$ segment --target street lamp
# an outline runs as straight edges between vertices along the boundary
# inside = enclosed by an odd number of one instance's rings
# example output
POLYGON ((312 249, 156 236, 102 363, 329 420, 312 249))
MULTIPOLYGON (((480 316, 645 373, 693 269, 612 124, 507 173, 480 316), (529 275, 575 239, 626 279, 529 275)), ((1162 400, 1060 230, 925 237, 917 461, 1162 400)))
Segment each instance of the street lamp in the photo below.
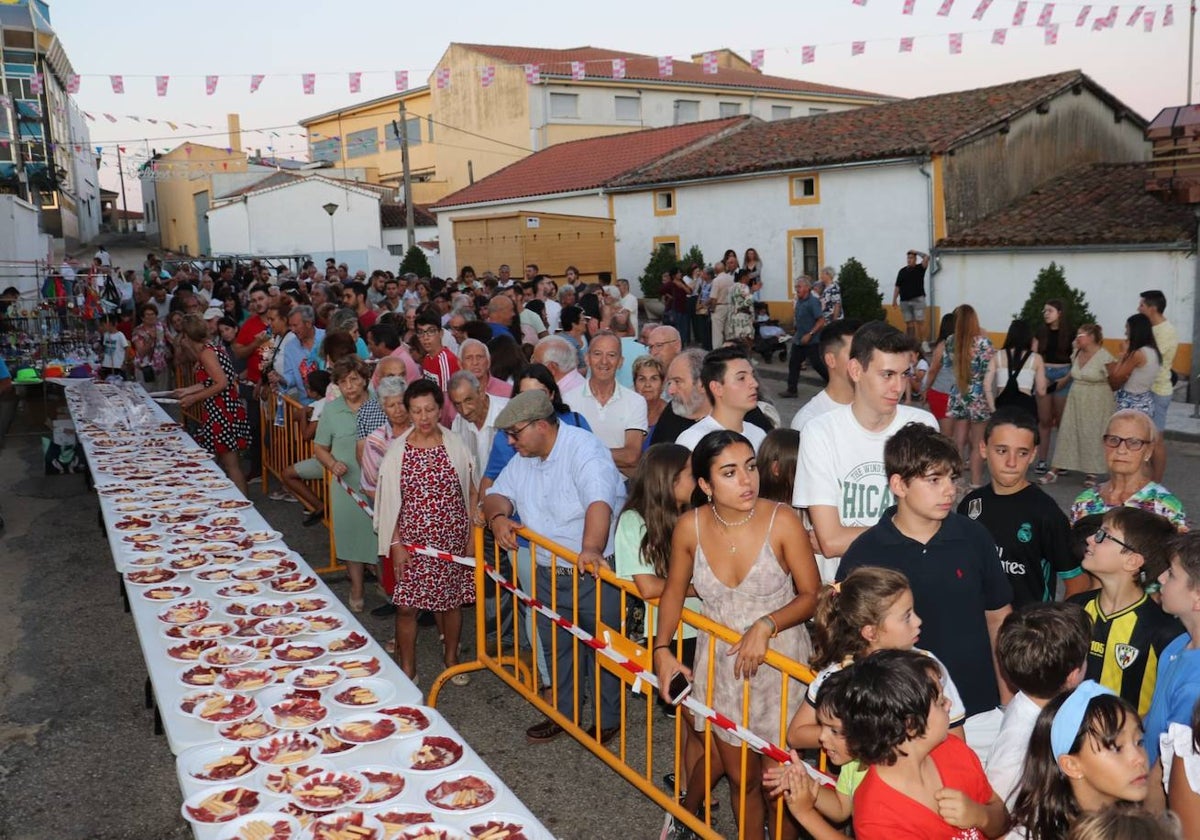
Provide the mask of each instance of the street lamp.
POLYGON ((323 205, 323 208, 330 218, 331 238, 331 248, 333 253, 333 257, 336 263, 336 241, 335 237, 333 217, 339 206, 338 204, 330 202, 323 205))

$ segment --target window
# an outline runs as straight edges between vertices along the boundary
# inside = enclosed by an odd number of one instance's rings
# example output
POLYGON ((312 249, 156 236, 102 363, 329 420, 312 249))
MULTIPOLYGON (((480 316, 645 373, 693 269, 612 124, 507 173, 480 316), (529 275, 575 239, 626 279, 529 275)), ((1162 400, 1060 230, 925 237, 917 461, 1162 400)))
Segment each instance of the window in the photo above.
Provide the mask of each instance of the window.
POLYGON ((341 153, 341 146, 339 138, 331 138, 326 140, 314 141, 311 142, 311 156, 314 161, 339 161, 341 153))
POLYGON ((719 102, 719 114, 720 118, 725 118, 737 116, 741 113, 741 104, 736 102, 719 102))
POLYGON ((790 119, 792 115, 792 110, 791 106, 781 105, 773 105, 771 108, 771 120, 779 120, 790 119))
POLYGON ((816 108, 810 107, 808 110, 808 115, 813 116, 827 113, 829 109, 823 108, 816 108))
POLYGON ((697 100, 675 100, 674 105, 674 124, 678 125, 698 121, 699 119, 699 110, 700 102, 697 100))
POLYGON ((654 216, 661 216, 674 215, 676 212, 675 195, 675 190, 662 190, 653 192, 654 210, 654 216))
POLYGON ((823 230, 819 229, 788 230, 788 290, 790 299, 793 292, 795 279, 802 274, 815 279, 818 275, 823 257, 823 230))
POLYGON ((614 96, 615 112, 615 117, 617 120, 640 121, 641 117, 641 101, 640 97, 621 96, 614 96))
POLYGON ((404 256, 406 252, 406 247, 402 244, 391 244, 387 246, 388 253, 393 256, 404 256))
POLYGON ((550 117, 556 119, 569 119, 578 118, 578 95, 565 93, 549 93, 550 107, 550 117))
POLYGON ((814 204, 819 203, 820 199, 819 190, 819 177, 815 174, 792 175, 789 180, 789 203, 793 205, 814 204))
POLYGON ((679 236, 669 236, 667 237, 654 237, 652 241, 652 253, 657 253, 660 248, 666 247, 673 257, 678 258, 680 250, 679 236))
POLYGON ((375 127, 354 132, 347 135, 346 152, 348 158, 354 158, 372 155, 376 153, 378 148, 378 131, 375 127))
MULTIPOLYGON (((422 141, 421 134, 421 117, 406 118, 404 127, 407 137, 407 142, 410 147, 420 145, 422 141)), ((385 132, 385 149, 392 151, 399 150, 401 145, 392 122, 387 125, 385 132)))

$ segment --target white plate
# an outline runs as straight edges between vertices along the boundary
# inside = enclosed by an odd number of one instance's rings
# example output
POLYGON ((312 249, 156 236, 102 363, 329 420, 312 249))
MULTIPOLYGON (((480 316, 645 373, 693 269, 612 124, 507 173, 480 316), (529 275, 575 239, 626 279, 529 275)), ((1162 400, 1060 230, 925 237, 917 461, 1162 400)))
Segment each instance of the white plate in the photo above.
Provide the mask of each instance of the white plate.
POLYGON ((445 814, 467 814, 476 813, 488 808, 501 796, 504 786, 496 776, 488 772, 482 771, 452 771, 444 772, 434 777, 422 787, 417 801, 427 804, 438 812, 445 814), (448 807, 436 803, 433 793, 441 785, 463 779, 469 777, 474 777, 486 783, 492 789, 492 796, 485 801, 468 808, 456 808, 448 807))
POLYGON ((305 833, 296 817, 281 812, 271 811, 259 811, 241 817, 228 824, 218 836, 218 840, 248 840, 252 837, 258 837, 258 834, 245 834, 241 832, 252 825, 265 824, 277 830, 274 834, 266 838, 266 840, 303 840, 305 833), (276 828, 282 825, 287 825, 286 831, 276 828))
POLYGON ((407 773, 413 773, 427 776, 431 774, 440 774, 456 770, 465 753, 465 745, 457 739, 447 735, 431 734, 427 733, 419 738, 406 738, 392 751, 392 758, 396 766, 401 768, 407 773), (422 768, 415 766, 416 762, 414 756, 424 747, 426 739, 436 739, 440 741, 450 742, 454 746, 448 747, 444 742, 432 746, 445 747, 451 750, 453 759, 450 763, 440 767, 422 768))
POLYGON ((345 681, 328 693, 328 700, 332 703, 346 709, 360 710, 374 710, 386 704, 395 693, 395 687, 391 682, 379 678, 372 677, 345 681), (374 702, 362 703, 354 703, 347 700, 339 699, 339 695, 361 688, 372 692, 375 696, 374 702))
POLYGON ((408 781, 402 771, 396 767, 381 765, 363 765, 350 768, 350 771, 363 779, 366 785, 363 796, 352 805, 356 809, 365 809, 388 808, 390 803, 394 804, 409 786, 408 781), (392 789, 392 786, 381 781, 373 782, 366 774, 387 774, 398 779, 401 787, 386 797, 373 801, 365 801, 364 797, 368 796, 374 788, 382 793, 392 789))
POLYGON ((226 785, 235 784, 252 788, 259 787, 256 783, 247 783, 256 773, 258 765, 250 755, 250 746, 245 744, 240 745, 229 742, 220 742, 194 747, 185 751, 179 755, 177 762, 183 774, 195 782, 205 785, 226 785), (237 776, 220 780, 205 778, 202 774, 206 765, 234 755, 243 752, 246 759, 243 772, 237 776))
POLYGON ((249 666, 257 660, 258 651, 249 646, 233 644, 219 644, 201 653, 199 661, 207 665, 222 668, 249 666))
POLYGON ((192 587, 185 585, 174 585, 168 584, 147 588, 142 591, 142 597, 148 600, 159 603, 165 603, 181 599, 190 596, 192 592, 192 587))
POLYGON ((377 743, 397 736, 397 722, 388 716, 375 713, 360 713, 347 714, 331 724, 334 736, 345 743, 364 744, 377 743), (385 726, 377 736, 358 735, 344 728, 360 725, 372 726, 385 722, 391 726, 385 726))
POLYGON ((470 832, 477 826, 482 830, 488 823, 501 823, 513 825, 519 828, 528 840, 541 840, 544 836, 543 832, 534 828, 527 818, 507 813, 486 813, 464 821, 467 831, 467 837, 473 837, 478 836, 470 832))
POLYGON ((260 595, 262 590, 261 586, 251 581, 231 580, 220 585, 213 593, 216 597, 228 600, 234 600, 250 598, 254 598, 260 595))
POLYGON ((254 804, 246 806, 245 814, 251 812, 261 804, 262 798, 261 794, 242 785, 234 785, 216 787, 207 787, 203 788, 185 800, 180 810, 182 816, 193 825, 203 826, 229 822, 243 815, 233 810, 226 818, 218 820, 209 820, 199 819, 192 815, 189 809, 196 808, 206 799, 210 796, 240 789, 247 791, 247 799, 254 804))
POLYGON ((283 730, 301 730, 324 724, 329 720, 329 707, 320 697, 318 692, 317 698, 295 697, 301 691, 288 686, 275 686, 262 692, 257 696, 266 721, 283 730), (275 706, 296 700, 315 700, 323 713, 317 719, 289 720, 287 712, 276 711, 275 706))
POLYGON ((158 613, 157 617, 164 623, 177 625, 190 624, 206 620, 212 612, 212 603, 201 599, 197 599, 190 602, 175 603, 158 613))
POLYGON ((246 535, 254 545, 263 545, 281 540, 283 536, 281 532, 274 530, 257 530, 255 531, 249 531, 246 535))
POLYGON ((333 687, 342 681, 345 677, 344 672, 337 668, 327 665, 305 665, 292 672, 286 679, 286 683, 295 688, 313 691, 319 691, 333 687), (304 685, 299 683, 307 676, 307 672, 323 675, 329 675, 333 678, 322 685, 304 685))
POLYGON ((331 835, 320 835, 315 832, 318 825, 335 824, 341 819, 354 814, 361 818, 363 827, 372 829, 374 833, 362 835, 362 840, 384 840, 385 834, 383 825, 365 812, 358 812, 342 809, 333 813, 315 818, 309 828, 308 838, 322 838, 331 835))
POLYGON ((288 798, 295 783, 309 776, 334 770, 333 766, 327 763, 312 760, 285 766, 262 765, 255 779, 256 787, 269 796, 288 798))
POLYGON ((459 829, 442 823, 432 822, 427 822, 412 826, 392 835, 391 840, 412 840, 416 838, 425 838, 431 831, 442 833, 432 835, 442 840, 470 840, 470 836, 459 829))
POLYGON ((338 811, 351 807, 368 788, 366 780, 350 771, 332 769, 308 776, 293 786, 290 796, 291 800, 297 807, 307 810, 317 810, 338 811), (304 798, 306 792, 314 788, 335 784, 343 791, 336 803, 317 801, 309 801, 304 798))
POLYGON ((286 732, 282 731, 254 743, 252 754, 260 764, 279 766, 314 761, 322 752, 322 743, 319 737, 301 732, 286 732), (309 753, 281 763, 280 758, 286 758, 290 752, 309 753))
POLYGON ((255 626, 256 631, 259 635, 282 638, 289 638, 308 633, 309 627, 307 621, 294 615, 267 619, 255 626))
POLYGON ((198 720, 211 723, 222 724, 231 723, 251 717, 258 713, 258 702, 250 695, 213 688, 196 690, 184 695, 181 699, 178 706, 179 711, 198 720), (201 716, 205 702, 218 695, 238 703, 238 708, 231 713, 221 712, 225 716, 218 718, 201 716), (190 712, 183 707, 190 703, 194 704, 190 712))
POLYGON ((162 585, 174 580, 179 576, 179 572, 159 566, 154 566, 149 568, 134 568, 126 567, 124 578, 126 583, 133 586, 142 586, 146 587, 162 585))

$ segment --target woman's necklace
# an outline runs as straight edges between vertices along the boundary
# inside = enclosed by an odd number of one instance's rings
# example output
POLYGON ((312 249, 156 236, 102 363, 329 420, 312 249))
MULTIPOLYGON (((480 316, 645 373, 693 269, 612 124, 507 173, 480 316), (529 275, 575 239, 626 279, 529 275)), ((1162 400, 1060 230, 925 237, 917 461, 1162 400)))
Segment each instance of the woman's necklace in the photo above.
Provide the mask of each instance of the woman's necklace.
MULTIPOLYGON (((744 525, 750 522, 753 518, 757 509, 757 505, 743 518, 735 522, 729 522, 720 517, 715 502, 710 504, 714 517, 726 533, 733 529, 744 525)), ((736 553, 737 548, 736 543, 731 541, 729 548, 731 554, 736 553)))

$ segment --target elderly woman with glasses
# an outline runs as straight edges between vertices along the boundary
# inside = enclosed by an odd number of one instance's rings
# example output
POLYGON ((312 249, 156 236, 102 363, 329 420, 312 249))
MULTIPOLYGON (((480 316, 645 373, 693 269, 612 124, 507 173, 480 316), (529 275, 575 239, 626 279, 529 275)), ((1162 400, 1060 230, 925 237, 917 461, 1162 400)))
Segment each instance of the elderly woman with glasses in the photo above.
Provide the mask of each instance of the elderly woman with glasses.
POLYGON ((1157 430, 1149 416, 1135 409, 1124 409, 1116 412, 1110 418, 1102 438, 1109 475, 1108 480, 1092 488, 1085 489, 1075 500, 1071 508, 1071 519, 1073 523, 1086 516, 1103 513, 1115 507, 1124 505, 1152 512, 1168 519, 1178 528, 1186 526, 1186 517, 1181 501, 1160 484, 1151 480, 1147 472, 1157 436, 1157 430))

